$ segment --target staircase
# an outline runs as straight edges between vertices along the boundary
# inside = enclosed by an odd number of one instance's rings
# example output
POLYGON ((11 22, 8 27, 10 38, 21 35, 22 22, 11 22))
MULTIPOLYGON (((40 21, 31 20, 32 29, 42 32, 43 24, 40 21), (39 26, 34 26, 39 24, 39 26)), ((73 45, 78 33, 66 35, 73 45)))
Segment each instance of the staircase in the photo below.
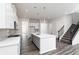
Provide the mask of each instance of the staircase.
POLYGON ((75 34, 77 31, 79 27, 79 25, 72 24, 70 28, 68 30, 64 35, 61 40, 61 42, 67 43, 68 44, 72 44, 72 39, 75 34))

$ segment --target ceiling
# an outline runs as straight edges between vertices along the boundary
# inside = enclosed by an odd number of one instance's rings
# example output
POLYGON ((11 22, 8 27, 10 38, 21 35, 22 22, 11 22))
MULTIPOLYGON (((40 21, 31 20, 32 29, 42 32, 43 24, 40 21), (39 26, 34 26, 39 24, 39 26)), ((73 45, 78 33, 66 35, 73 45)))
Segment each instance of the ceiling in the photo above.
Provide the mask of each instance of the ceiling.
POLYGON ((43 18, 48 19, 54 19, 58 17, 64 16, 64 15, 72 13, 76 11, 77 10, 78 12, 79 6, 78 8, 79 4, 77 3, 15 3, 14 5, 16 6, 18 17, 23 18, 23 17, 27 17, 33 19, 45 19, 43 18))

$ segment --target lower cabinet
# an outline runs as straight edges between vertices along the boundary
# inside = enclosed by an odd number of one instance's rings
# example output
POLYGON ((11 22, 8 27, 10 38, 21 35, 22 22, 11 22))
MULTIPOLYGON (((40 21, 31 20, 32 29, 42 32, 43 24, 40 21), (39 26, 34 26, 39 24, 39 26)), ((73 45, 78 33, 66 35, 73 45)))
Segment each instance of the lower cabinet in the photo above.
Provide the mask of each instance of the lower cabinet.
POLYGON ((0 41, 0 55, 20 55, 20 48, 21 44, 20 46, 21 42, 20 44, 21 40, 20 42, 20 37, 13 37, 0 41))
POLYGON ((0 47, 0 55, 19 55, 20 53, 19 52, 18 45, 12 45, 10 46, 0 47))

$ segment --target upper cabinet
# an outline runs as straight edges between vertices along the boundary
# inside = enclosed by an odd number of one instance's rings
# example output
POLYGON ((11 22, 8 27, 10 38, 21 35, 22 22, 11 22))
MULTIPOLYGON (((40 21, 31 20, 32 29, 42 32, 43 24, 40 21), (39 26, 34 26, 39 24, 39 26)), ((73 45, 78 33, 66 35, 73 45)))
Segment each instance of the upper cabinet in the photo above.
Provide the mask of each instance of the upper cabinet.
POLYGON ((0 5, 0 29, 14 29, 14 22, 17 21, 16 9, 14 5, 7 3, 3 3, 1 4, 0 5))

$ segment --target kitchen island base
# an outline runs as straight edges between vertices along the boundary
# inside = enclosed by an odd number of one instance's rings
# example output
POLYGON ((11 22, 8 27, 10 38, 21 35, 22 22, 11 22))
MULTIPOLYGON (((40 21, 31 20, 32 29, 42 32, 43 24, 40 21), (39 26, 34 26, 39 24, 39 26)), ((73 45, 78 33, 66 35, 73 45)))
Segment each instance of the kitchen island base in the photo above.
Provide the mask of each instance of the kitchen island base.
POLYGON ((55 50, 56 48, 56 36, 52 35, 45 34, 35 35, 37 34, 32 34, 32 38, 34 43, 39 49, 40 50, 39 53, 42 54, 48 52, 52 50, 55 50))

